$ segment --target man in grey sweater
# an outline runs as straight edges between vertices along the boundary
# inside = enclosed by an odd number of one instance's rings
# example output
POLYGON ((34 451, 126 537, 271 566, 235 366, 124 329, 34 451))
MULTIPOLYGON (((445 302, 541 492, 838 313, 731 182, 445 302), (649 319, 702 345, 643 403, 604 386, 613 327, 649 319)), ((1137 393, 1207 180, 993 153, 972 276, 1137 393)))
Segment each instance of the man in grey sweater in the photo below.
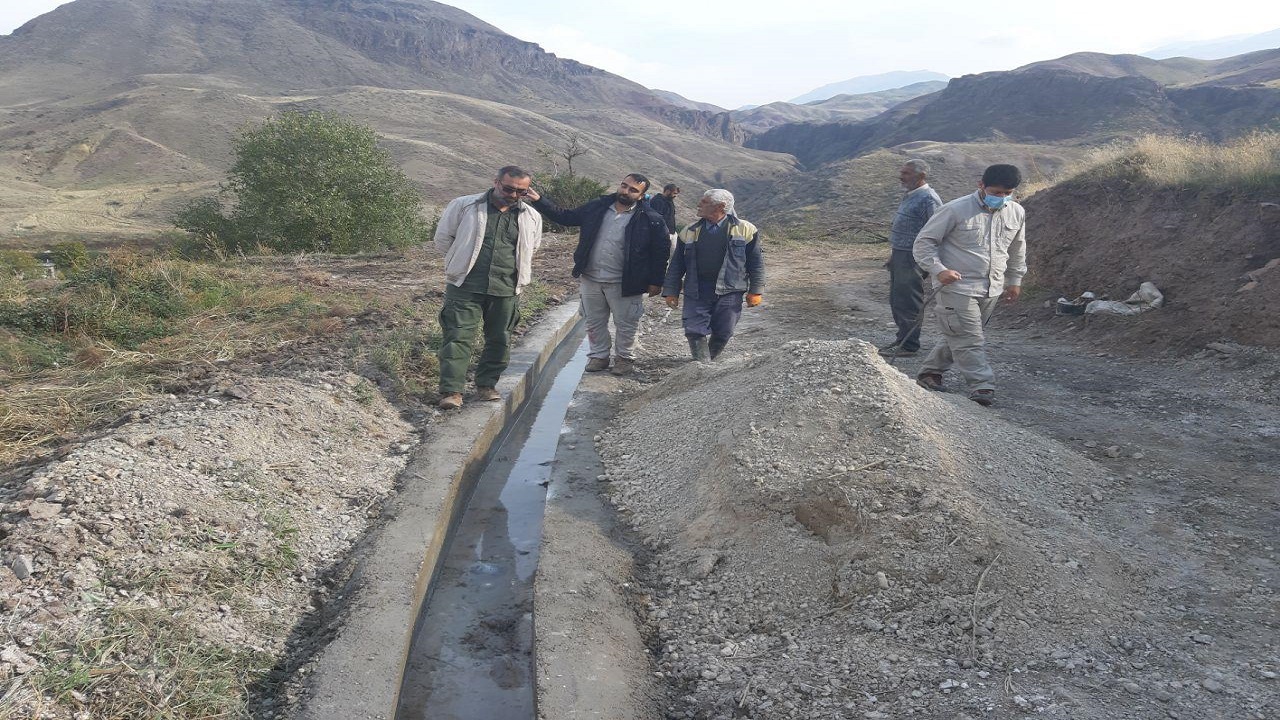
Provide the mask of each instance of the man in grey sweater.
POLYGON ((916 355, 920 346, 920 324, 916 322, 923 305, 923 278, 913 256, 913 247, 917 234, 942 204, 940 197, 926 182, 929 166, 924 160, 910 159, 899 170, 899 180, 905 191, 891 227, 891 255, 886 264, 890 274, 890 303, 893 319, 898 329, 895 342, 880 348, 881 355, 902 357, 916 355))
POLYGON ((933 277, 933 287, 939 290, 936 311, 941 337, 918 372, 917 383, 929 390, 943 390, 943 373, 954 366, 966 382, 970 399, 984 406, 993 404, 995 396, 994 376, 985 352, 984 326, 999 298, 1011 303, 1018 299, 1025 270, 1025 210, 1010 198, 1022 179, 1019 169, 1012 165, 998 164, 985 169, 977 191, 943 205, 922 228, 913 244, 914 260, 933 277))

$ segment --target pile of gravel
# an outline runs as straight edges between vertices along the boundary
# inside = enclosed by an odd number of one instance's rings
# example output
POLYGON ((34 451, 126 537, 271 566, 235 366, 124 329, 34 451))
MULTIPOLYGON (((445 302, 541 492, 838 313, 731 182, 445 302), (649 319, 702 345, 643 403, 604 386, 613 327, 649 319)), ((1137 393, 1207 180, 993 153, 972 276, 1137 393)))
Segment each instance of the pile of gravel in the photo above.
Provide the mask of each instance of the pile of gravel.
MULTIPOLYGON (((0 490, 4 566, 0 568, 0 604, 8 617, 0 645, 0 679, 8 686, 7 708, 18 713, 40 706, 40 717, 120 717, 148 715, 241 714, 249 701, 239 683, 280 681, 296 655, 306 655, 307 632, 327 595, 323 580, 378 515, 415 441, 410 428, 367 382, 354 375, 316 373, 302 378, 239 378, 225 381, 202 396, 166 399, 143 407, 129 423, 82 443, 61 459, 32 469, 0 490)), ((282 713, 288 699, 274 696, 269 684, 260 686, 260 718, 282 713)))
POLYGON ((642 610, 653 634, 657 669, 675 688, 680 701, 666 710, 671 718, 756 718, 1023 717, 1033 712, 1052 717, 1265 717, 1271 658, 1224 661, 1224 654, 1203 653, 1215 640, 1177 625, 1166 602, 1144 595, 1152 577, 1166 571, 1159 558, 1139 557, 1089 521, 1090 510, 1117 494, 1123 481, 1062 445, 1009 425, 962 399, 930 394, 884 363, 864 342, 804 340, 754 354, 740 350, 718 363, 686 363, 634 397, 598 441, 612 501, 654 551, 647 578, 652 599, 642 610))

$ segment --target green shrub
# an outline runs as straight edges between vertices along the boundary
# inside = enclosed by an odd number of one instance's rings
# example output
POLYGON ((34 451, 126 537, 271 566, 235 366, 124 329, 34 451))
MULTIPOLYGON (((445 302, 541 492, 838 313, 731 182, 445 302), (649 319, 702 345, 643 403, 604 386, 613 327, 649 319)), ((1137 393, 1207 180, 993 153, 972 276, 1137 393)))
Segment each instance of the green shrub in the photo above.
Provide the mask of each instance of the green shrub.
MULTIPOLYGON (((550 176, 547 180, 539 184, 538 192, 562 208, 575 208, 608 192, 609 187, 588 177, 565 173, 550 176)), ((564 232, 567 228, 546 219, 547 228, 554 232, 564 232)))
POLYGON ((66 273, 75 272, 89 263, 90 255, 84 243, 77 241, 71 241, 54 244, 50 249, 51 258, 57 268, 66 273))
POLYGON ((0 270, 8 274, 15 275, 26 278, 40 277, 43 273, 39 262, 32 253, 18 250, 0 250, 0 270))
MULTIPOLYGON (((223 211, 223 199, 216 197, 199 198, 186 204, 171 218, 174 225, 202 239, 203 247, 211 251, 257 251, 260 247, 283 252, 318 252, 351 253, 400 248, 423 241, 427 226, 419 214, 420 196, 381 146, 373 129, 331 114, 286 112, 245 130, 234 142, 235 159, 223 191, 234 208, 229 215, 223 211)), ((202 244, 185 246, 185 252, 196 252, 202 244)))

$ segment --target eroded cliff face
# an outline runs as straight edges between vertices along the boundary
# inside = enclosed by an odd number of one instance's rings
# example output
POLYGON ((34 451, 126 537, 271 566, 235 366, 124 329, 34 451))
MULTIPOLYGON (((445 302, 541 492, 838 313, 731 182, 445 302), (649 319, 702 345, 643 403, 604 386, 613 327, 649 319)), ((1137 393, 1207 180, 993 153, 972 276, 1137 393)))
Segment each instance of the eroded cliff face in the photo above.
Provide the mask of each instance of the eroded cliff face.
POLYGON ((9 37, 0 37, 0 99, 18 102, 37 92, 39 97, 68 97, 145 78, 188 85, 223 84, 257 94, 292 93, 356 85, 386 88, 436 90, 505 103, 542 113, 601 108, 636 112, 676 128, 739 144, 745 139, 733 123, 715 113, 676 107, 635 82, 547 52, 536 44, 520 40, 454 7, 424 0, 81 0, 29 22, 9 37))
POLYGON ((1248 190, 1225 186, 1213 189, 1156 186, 1138 177, 1109 177, 1102 181, 1084 174, 1026 199, 1029 247, 1033 257, 1026 283, 1050 296, 1074 297, 1086 289, 1122 301, 1143 282, 1151 281, 1165 294, 1165 305, 1158 311, 1114 325, 1124 342, 1142 346, 1156 340, 1177 352, 1196 350, 1217 339, 1266 347, 1280 346, 1280 315, 1274 311, 1280 303, 1280 211, 1267 190, 1248 190))
POLYGON ((299 22, 381 63, 406 68, 417 77, 439 85, 435 88, 511 104, 562 104, 574 107, 630 108, 665 124, 740 145, 745 141, 745 133, 725 114, 678 107, 660 98, 641 85, 599 69, 546 52, 538 45, 515 38, 452 7, 430 2, 390 2, 378 0, 291 0, 288 5, 299 22))

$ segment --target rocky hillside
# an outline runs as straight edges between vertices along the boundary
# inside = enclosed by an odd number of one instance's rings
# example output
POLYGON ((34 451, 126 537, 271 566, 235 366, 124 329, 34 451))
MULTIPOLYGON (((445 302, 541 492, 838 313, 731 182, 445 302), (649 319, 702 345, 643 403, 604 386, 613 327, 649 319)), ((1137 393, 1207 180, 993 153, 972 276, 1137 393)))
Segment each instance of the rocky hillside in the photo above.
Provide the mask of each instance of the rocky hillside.
POLYGON ((538 149, 563 147, 570 135, 581 135, 589 152, 574 167, 609 183, 625 168, 691 187, 790 173, 790 159, 739 147, 746 135, 726 114, 675 106, 630 80, 543 51, 448 5, 420 0, 78 0, 33 20, 0 41, 0 170, 12 181, 0 191, 0 229, 18 241, 67 231, 115 237, 154 232, 182 199, 209 191, 228 165, 230 140, 244 124, 286 109, 337 111, 373 126, 433 206, 485 184, 494 167, 513 162, 549 170, 538 149))
POLYGON ((757 134, 787 123, 812 122, 856 121, 873 117, 903 102, 941 90, 947 85, 945 81, 932 80, 913 84, 904 87, 874 92, 854 94, 840 94, 824 100, 801 104, 777 102, 744 110, 730 111, 730 118, 748 132, 757 134))
POLYGON ((626 108, 685 129, 734 133, 723 123, 711 119, 716 113, 689 112, 664 101, 644 87, 611 73, 545 52, 536 44, 522 41, 455 8, 428 0, 102 0, 78 0, 32 21, 0 40, 0 67, 6 68, 0 103, 32 98, 35 90, 47 98, 68 97, 130 81, 155 82, 182 80, 200 86, 236 86, 257 91, 287 92, 359 85, 388 88, 434 90, 526 107, 548 109, 560 106, 626 108))
POLYGON ((1280 52, 1280 48, 1211 62, 1181 58, 1160 61, 1138 56, 1111 56, 1094 53, 1081 53, 1004 72, 990 72, 953 79, 944 90, 897 106, 875 118, 860 122, 783 124, 748 141, 750 147, 792 154, 808 166, 854 156, 875 148, 926 139, 953 142, 1000 140, 1029 143, 1105 140, 1144 132, 1193 133, 1220 140, 1255 127, 1276 126, 1280 117, 1280 52))

